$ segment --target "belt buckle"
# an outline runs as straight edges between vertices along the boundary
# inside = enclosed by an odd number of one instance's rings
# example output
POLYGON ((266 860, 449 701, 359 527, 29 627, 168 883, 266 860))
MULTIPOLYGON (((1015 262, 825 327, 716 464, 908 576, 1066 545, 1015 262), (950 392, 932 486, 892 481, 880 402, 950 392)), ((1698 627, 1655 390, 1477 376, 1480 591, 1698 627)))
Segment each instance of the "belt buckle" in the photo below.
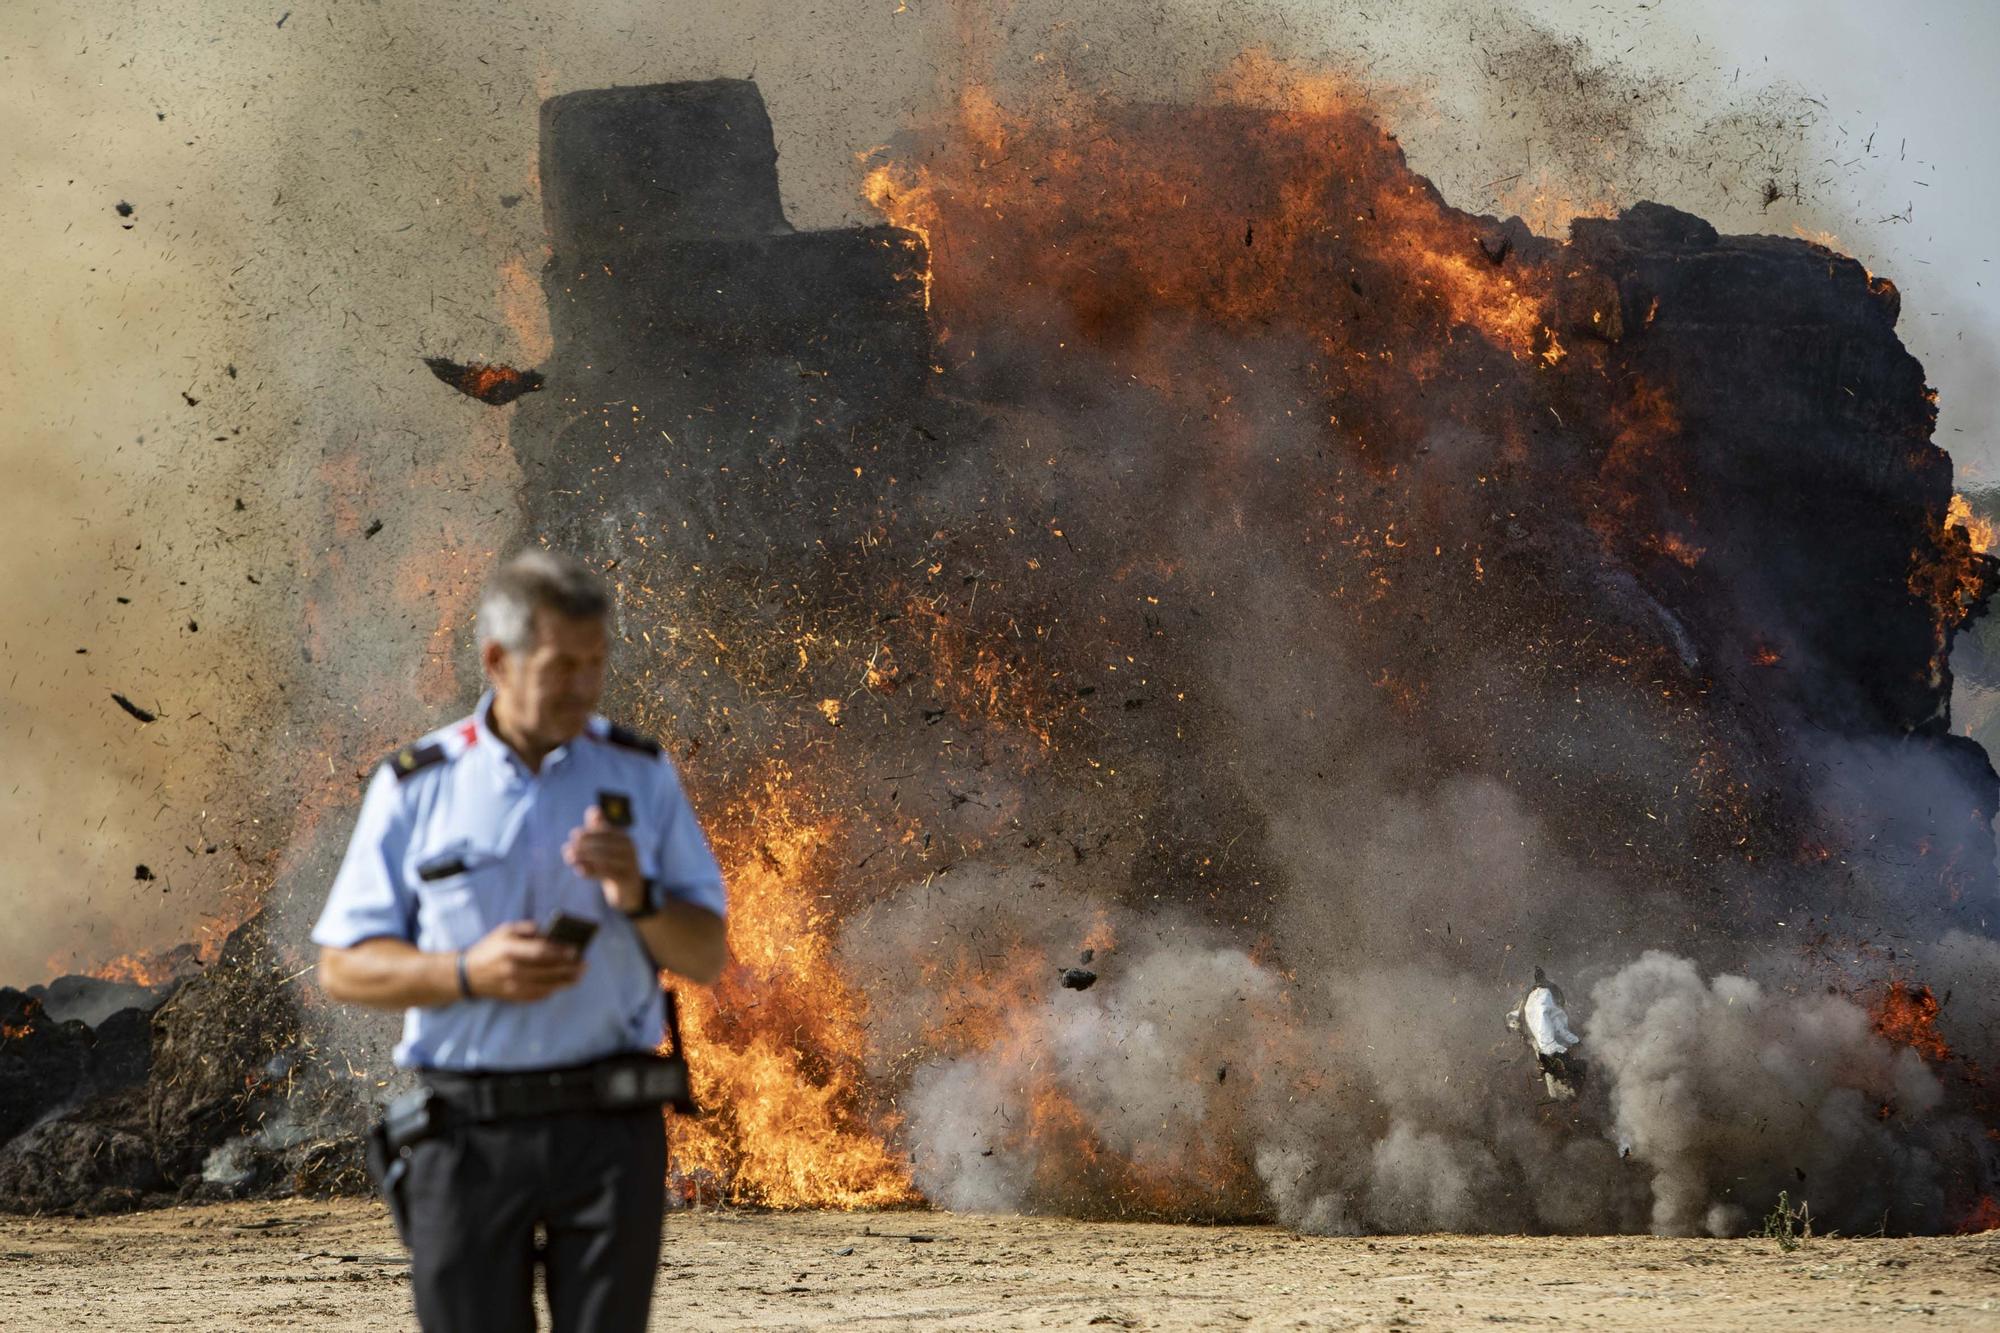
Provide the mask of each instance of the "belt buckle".
POLYGON ((643 1097, 642 1079, 639 1069, 630 1065, 619 1065, 607 1070, 600 1090, 602 1098, 611 1105, 620 1106, 638 1103, 643 1097))

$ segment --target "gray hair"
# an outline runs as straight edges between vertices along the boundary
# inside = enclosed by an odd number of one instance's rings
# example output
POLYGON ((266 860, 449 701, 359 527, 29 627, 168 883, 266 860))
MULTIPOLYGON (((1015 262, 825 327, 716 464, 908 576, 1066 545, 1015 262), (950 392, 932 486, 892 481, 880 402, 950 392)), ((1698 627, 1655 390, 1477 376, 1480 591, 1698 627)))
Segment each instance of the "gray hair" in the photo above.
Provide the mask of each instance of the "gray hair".
POLYGON ((573 556, 532 548, 503 563, 489 579, 481 595, 476 622, 477 639, 481 647, 493 641, 512 652, 530 652, 535 646, 535 611, 545 608, 571 619, 606 618, 611 608, 610 595, 595 572, 573 556))

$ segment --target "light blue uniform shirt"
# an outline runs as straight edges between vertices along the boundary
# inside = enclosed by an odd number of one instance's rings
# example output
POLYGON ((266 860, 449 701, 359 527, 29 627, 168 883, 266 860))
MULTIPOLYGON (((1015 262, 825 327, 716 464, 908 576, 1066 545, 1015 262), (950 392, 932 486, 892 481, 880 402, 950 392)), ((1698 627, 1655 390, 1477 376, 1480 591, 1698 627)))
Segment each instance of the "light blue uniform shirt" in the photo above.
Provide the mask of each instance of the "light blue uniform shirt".
POLYGON ((470 946, 503 922, 525 920, 541 925, 557 910, 597 921, 600 928, 585 952, 586 969, 580 982, 531 1004, 478 997, 435 1008, 409 1008, 394 1060, 401 1067, 466 1071, 554 1068, 659 1046, 663 1036, 663 1003, 656 972, 632 923, 605 901, 601 886, 567 866, 561 850, 604 791, 629 798, 637 857, 658 903, 677 898, 723 915, 726 901, 721 874, 669 759, 653 745, 594 716, 581 736, 549 754, 535 774, 488 728, 489 693, 472 716, 432 734, 380 767, 367 790, 349 847, 311 939, 323 947, 346 948, 376 936, 407 940, 424 951, 453 952, 470 946))

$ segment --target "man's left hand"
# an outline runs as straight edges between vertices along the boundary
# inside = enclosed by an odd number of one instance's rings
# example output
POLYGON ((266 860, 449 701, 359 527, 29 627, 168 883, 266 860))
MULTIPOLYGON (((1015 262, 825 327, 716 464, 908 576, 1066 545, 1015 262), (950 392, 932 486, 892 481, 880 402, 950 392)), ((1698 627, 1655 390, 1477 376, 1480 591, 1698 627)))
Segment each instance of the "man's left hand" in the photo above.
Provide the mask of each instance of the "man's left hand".
POLYGON ((620 912, 632 912, 643 908, 646 890, 634 844, 626 831, 610 824, 598 807, 592 806, 587 813, 584 825, 573 830, 564 848, 564 859, 577 873, 599 881, 609 906, 620 912))

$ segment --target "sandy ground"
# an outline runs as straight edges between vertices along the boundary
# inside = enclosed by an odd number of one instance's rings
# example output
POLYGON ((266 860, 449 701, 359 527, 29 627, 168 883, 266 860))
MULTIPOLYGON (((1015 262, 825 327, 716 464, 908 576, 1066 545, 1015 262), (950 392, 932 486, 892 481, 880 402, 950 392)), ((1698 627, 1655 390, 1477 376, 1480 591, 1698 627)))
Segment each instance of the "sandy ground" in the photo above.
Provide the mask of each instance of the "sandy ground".
MULTIPOLYGON (((929 1213, 854 1214, 697 1212, 670 1215, 652 1326, 659 1329, 879 1327, 976 1329, 1451 1328, 1512 1324, 1613 1329, 1755 1328, 1759 1329, 2000 1328, 2000 1235, 1918 1240, 1809 1240, 1788 1254, 1771 1241, 1416 1237, 1388 1239, 1298 1237, 1276 1229, 1122 1225, 929 1213)), ((0 1326, 8 1330, 267 1329, 380 1330, 412 1328, 405 1261, 381 1208, 371 1201, 291 1202, 178 1209, 94 1220, 0 1218, 0 1326)))

